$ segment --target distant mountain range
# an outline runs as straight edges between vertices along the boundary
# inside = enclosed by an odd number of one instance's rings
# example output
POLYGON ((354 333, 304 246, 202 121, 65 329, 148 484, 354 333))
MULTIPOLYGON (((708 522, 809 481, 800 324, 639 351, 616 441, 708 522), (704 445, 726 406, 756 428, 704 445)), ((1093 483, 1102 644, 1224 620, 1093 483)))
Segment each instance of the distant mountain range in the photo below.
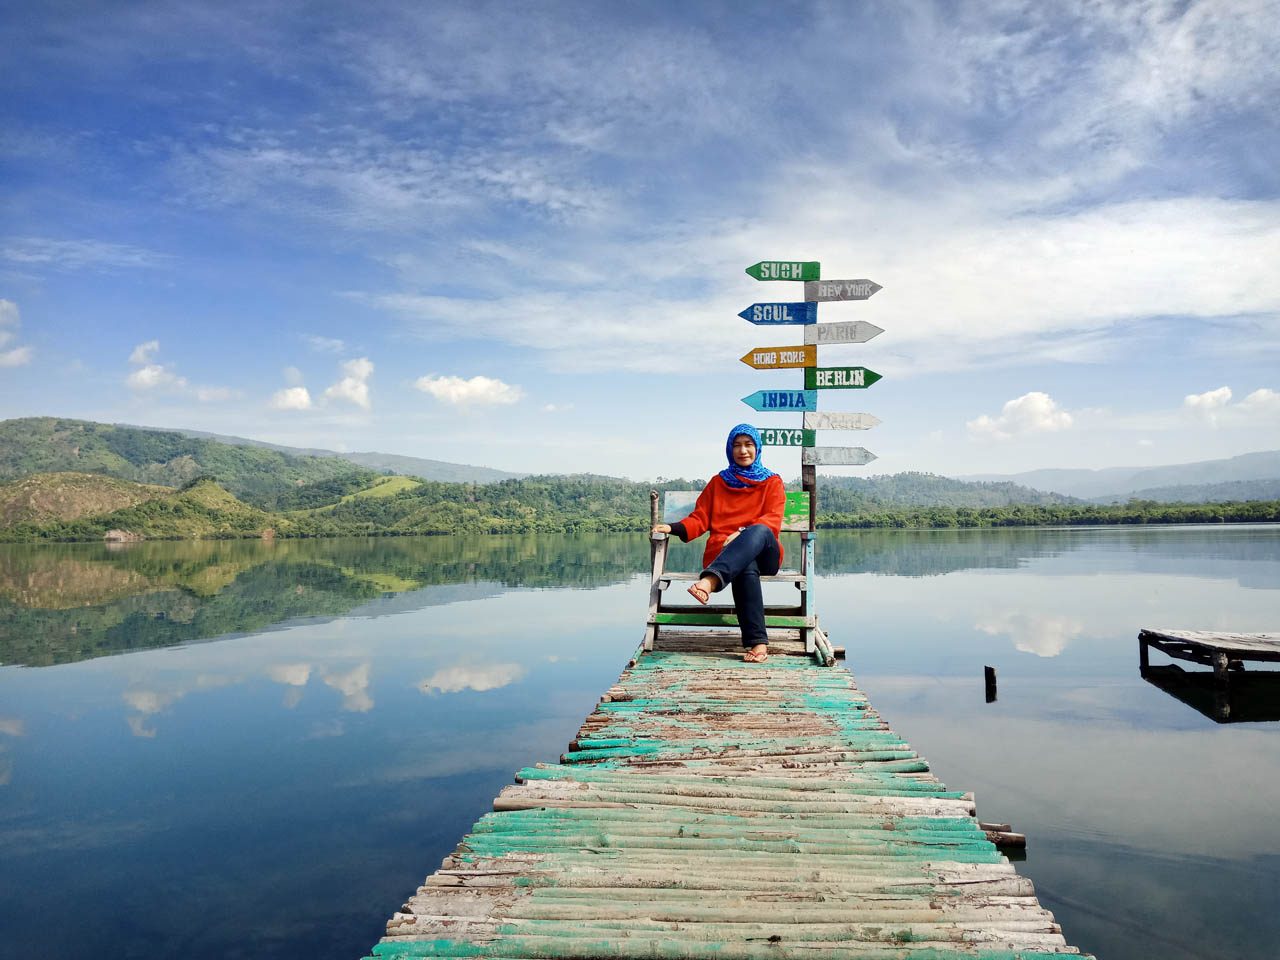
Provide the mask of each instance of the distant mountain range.
MULTIPOLYGON (((339 458, 371 469, 445 482, 488 483, 525 477, 530 474, 509 472, 491 468, 378 452, 341 452, 317 448, 298 448, 245 438, 199 431, 175 429, 171 431, 185 436, 211 440, 230 445, 263 448, 298 457, 339 458)), ((138 429, 153 430, 159 428, 139 427, 138 429)))
POLYGON ((1280 494, 1280 451, 1264 451, 1223 459, 1154 467, 1121 467, 1096 470, 1084 469, 1045 469, 1013 474, 988 474, 966 475, 956 478, 965 481, 1006 482, 1101 503, 1145 499, 1173 502, 1209 502, 1219 500, 1274 499, 1280 494))

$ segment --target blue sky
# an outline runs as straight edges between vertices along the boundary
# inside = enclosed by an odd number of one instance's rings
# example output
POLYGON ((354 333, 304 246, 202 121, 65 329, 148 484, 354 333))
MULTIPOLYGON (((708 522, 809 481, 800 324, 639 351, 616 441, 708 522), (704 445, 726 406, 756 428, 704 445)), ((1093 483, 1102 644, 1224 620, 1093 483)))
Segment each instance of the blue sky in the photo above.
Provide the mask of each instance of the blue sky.
MULTIPOLYGON (((797 427, 798 416, 754 414, 738 400, 758 389, 799 387, 800 371, 753 371, 737 359, 754 346, 799 343, 801 327, 752 327, 736 314, 753 302, 801 299, 799 284, 755 282, 743 270, 760 259, 820 259, 824 278, 870 278, 884 287, 868 302, 821 304, 820 321, 868 320, 886 331, 868 344, 820 348, 822 365, 866 365, 884 378, 866 391, 822 391, 819 409, 874 413, 883 423, 869 432, 819 434, 821 445, 865 445, 880 458, 856 474, 924 470, 948 474, 1183 462, 1280 447, 1280 2, 1262 0, 1064 4, 1018 3, 76 3, 8 5, 0 20, 3 133, 0 156, 0 417, 50 415, 215 431, 299 446, 390 452, 523 471, 695 477, 720 467, 725 429, 741 420, 797 427)), ((768 449, 765 461, 789 477, 799 474, 796 450, 768 449)))

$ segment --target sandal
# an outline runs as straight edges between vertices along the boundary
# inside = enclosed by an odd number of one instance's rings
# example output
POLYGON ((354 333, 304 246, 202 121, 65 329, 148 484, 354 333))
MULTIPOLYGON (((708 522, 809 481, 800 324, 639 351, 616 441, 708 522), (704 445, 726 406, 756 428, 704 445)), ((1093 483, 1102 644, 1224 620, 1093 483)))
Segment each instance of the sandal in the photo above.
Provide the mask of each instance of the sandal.
POLYGON ((743 661, 749 663, 763 663, 768 660, 768 651, 757 652, 752 649, 748 649, 743 655, 743 661))
POLYGON ((694 582, 688 589, 688 593, 702 605, 706 605, 710 599, 710 592, 698 582, 694 582))

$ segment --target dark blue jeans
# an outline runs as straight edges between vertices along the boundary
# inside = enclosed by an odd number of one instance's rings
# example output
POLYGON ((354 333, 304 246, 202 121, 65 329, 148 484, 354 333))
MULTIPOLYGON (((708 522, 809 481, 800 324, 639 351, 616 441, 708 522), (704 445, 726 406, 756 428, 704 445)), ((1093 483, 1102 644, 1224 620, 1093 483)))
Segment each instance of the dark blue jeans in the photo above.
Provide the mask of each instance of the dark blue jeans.
POLYGON ((736 538, 724 548, 702 575, 713 574, 719 582, 721 590, 727 584, 731 586, 735 609, 739 621, 744 649, 768 642, 760 577, 776 575, 780 565, 780 551, 777 539, 770 528, 762 524, 754 524, 742 530, 736 538))

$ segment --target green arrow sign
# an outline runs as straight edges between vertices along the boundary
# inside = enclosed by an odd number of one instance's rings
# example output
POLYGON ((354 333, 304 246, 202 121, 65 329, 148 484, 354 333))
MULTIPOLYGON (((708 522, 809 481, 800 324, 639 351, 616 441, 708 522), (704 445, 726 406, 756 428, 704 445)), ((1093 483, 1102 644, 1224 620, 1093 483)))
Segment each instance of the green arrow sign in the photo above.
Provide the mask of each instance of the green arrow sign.
POLYGON ((756 279, 763 281, 790 280, 799 281, 817 281, 820 277, 820 263, 813 261, 761 261, 747 268, 745 272, 756 279))
POLYGON ((868 387, 881 379, 881 375, 864 367, 805 367, 805 389, 851 389, 868 387))
POLYGON ((778 446, 794 446, 813 447, 816 442, 816 431, 811 429, 769 428, 760 428, 761 441, 763 445, 778 446))

